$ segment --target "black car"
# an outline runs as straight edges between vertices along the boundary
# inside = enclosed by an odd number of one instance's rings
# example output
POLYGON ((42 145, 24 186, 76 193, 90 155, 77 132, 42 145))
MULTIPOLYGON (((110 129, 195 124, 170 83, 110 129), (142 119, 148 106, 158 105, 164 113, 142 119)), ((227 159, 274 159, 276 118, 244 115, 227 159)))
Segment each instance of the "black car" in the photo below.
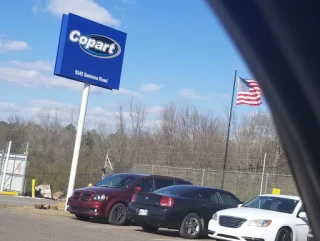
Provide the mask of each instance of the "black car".
POLYGON ((207 187, 191 185, 178 185, 162 188, 151 193, 135 193, 128 207, 128 218, 130 219, 142 227, 145 232, 156 232, 160 227, 165 228, 179 230, 182 237, 187 238, 197 238, 201 233, 205 234, 207 231, 208 223, 214 213, 220 210, 235 207, 242 203, 236 196, 229 192, 222 190, 207 187))

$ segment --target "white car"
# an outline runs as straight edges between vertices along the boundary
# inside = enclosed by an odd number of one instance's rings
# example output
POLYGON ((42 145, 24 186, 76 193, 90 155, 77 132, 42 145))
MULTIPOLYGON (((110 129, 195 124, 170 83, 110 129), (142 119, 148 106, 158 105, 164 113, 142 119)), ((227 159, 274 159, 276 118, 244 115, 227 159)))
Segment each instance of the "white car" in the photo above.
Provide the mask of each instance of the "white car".
POLYGON ((208 236, 217 240, 240 241, 307 241, 307 236, 309 231, 309 227, 307 223, 307 216, 300 198, 301 197, 280 195, 260 195, 242 205, 237 208, 225 209, 214 214, 208 225, 208 236))

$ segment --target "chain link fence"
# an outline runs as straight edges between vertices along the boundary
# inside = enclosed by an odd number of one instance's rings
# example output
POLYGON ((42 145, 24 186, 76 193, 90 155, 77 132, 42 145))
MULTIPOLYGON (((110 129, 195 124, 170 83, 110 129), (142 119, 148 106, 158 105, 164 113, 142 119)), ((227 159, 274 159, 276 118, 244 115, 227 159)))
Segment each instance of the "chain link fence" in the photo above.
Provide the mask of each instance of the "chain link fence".
MULTIPOLYGON (((28 175, 26 187, 26 190, 31 190, 31 183, 32 179, 36 179, 36 186, 42 184, 50 184, 51 188, 53 192, 60 191, 66 191, 69 179, 69 173, 39 173, 29 172, 28 175)), ((75 184, 75 188, 78 188, 88 186, 91 182, 91 184, 95 184, 96 183, 102 179, 102 174, 86 174, 80 173, 76 175, 75 184)), ((105 175, 107 175, 112 173, 108 173, 105 175)))
MULTIPOLYGON (((273 174, 265 173, 262 181, 262 173, 244 172, 226 171, 224 177, 224 189, 233 193, 243 201, 248 200, 253 197, 260 194, 261 184, 262 182, 262 194, 271 194, 273 188, 277 188, 281 190, 281 194, 292 195, 299 195, 294 181, 292 176, 290 175, 273 174)), ((195 185, 201 185, 219 188, 221 187, 223 173, 222 171, 206 169, 197 169, 150 165, 143 165, 135 164, 130 172, 173 176, 182 178, 192 182, 195 185)))
MULTIPOLYGON (((261 184, 262 182, 262 194, 271 194, 273 188, 281 189, 281 194, 292 195, 299 195, 294 181, 292 175, 275 174, 265 173, 262 181, 262 173, 250 172, 226 171, 224 175, 224 185, 223 189, 227 190, 235 194, 240 200, 245 201, 250 199, 260 194, 261 184)), ((166 166, 134 164, 132 168, 127 172, 172 176, 182 178, 192 182, 195 185, 200 185, 221 188, 223 172, 218 170, 183 168, 166 166)), ((52 189, 56 191, 62 188, 66 188, 69 177, 69 172, 65 170, 64 172, 56 173, 28 173, 28 182, 27 186, 31 188, 31 180, 35 177, 37 184, 50 184, 52 189)), ((102 173, 94 173, 90 174, 86 173, 77 173, 75 184, 75 188, 78 188, 86 186, 90 183, 94 184, 102 179, 102 173)), ((106 172, 105 176, 109 175, 113 172, 109 168, 106 172)))

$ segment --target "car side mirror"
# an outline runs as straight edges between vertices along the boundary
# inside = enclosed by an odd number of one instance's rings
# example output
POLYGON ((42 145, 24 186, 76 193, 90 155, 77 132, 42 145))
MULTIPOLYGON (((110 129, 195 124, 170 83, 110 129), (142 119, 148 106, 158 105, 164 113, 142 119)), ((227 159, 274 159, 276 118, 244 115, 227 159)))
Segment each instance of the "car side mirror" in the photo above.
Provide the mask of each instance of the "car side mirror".
POLYGON ((137 193, 142 191, 142 187, 135 187, 134 189, 134 193, 135 191, 137 193))
POLYGON ((299 218, 307 218, 307 213, 305 212, 300 212, 298 215, 299 218))

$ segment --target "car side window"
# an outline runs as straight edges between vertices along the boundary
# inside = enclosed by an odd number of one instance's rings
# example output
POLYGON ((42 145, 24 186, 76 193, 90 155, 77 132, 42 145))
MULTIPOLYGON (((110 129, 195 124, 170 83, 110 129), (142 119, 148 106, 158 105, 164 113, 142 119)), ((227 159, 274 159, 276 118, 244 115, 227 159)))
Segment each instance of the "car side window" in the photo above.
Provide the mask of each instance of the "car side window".
POLYGON ((199 197, 197 197, 211 204, 216 204, 220 203, 219 199, 218 192, 214 190, 201 190, 199 193, 199 197))
POLYGON ((136 186, 136 187, 140 186, 142 188, 141 192, 151 192, 155 191, 153 189, 153 178, 148 178, 144 179, 138 182, 136 186))
POLYGON ((228 193, 224 192, 222 192, 220 193, 222 200, 223 204, 230 205, 235 205, 235 206, 239 204, 240 203, 239 200, 232 195, 228 193))
POLYGON ((157 190, 161 188, 174 185, 174 180, 172 179, 167 179, 155 178, 155 190, 157 190))
POLYGON ((193 191, 189 192, 181 193, 180 196, 188 198, 197 199, 199 199, 199 193, 196 191, 193 191))

